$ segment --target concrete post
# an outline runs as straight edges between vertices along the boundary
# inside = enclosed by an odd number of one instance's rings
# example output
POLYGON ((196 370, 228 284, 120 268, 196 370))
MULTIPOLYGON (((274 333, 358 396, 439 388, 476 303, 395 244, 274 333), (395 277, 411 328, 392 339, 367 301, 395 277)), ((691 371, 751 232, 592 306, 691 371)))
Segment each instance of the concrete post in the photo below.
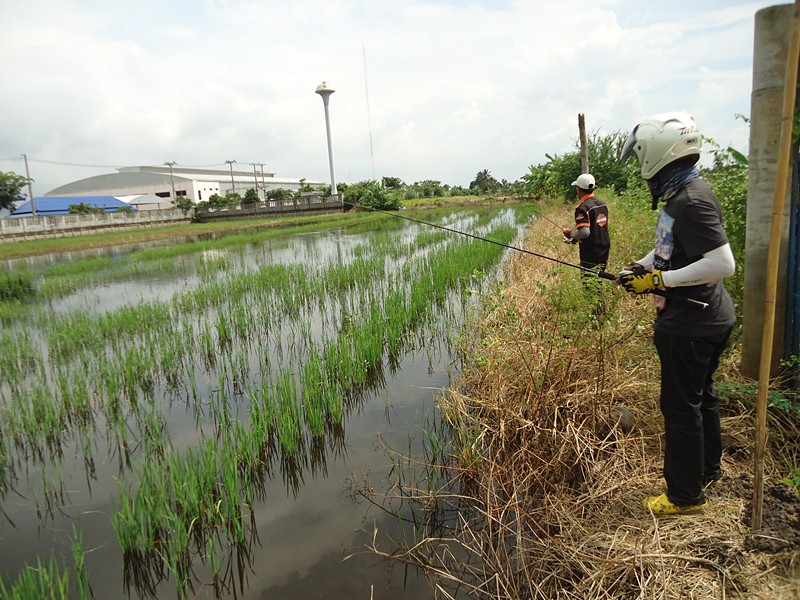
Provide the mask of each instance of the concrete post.
MULTIPOLYGON (((780 136, 785 73, 793 10, 793 5, 785 4, 759 10, 755 16, 754 50, 750 124, 748 184, 745 261, 743 335, 741 371, 744 375, 754 379, 759 377, 768 250, 780 136)), ((785 327, 787 258, 790 218, 791 181, 787 184, 777 287, 771 374, 775 375, 784 350, 785 327)))

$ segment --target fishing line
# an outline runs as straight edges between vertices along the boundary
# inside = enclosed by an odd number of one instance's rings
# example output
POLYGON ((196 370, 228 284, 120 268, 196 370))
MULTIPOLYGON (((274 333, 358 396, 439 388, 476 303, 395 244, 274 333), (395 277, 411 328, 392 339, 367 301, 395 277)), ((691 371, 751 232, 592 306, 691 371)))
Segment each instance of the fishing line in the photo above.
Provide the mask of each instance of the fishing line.
POLYGON ((537 218, 542 218, 559 228, 562 232, 566 228, 561 225, 560 225, 549 218, 543 214, 535 213, 537 218))
MULTIPOLYGON (((602 270, 598 271, 522 248, 448 227, 432 223, 397 213, 357 204, 351 201, 343 200, 343 204, 377 212, 416 223, 428 226, 496 245, 527 254, 595 275, 602 279, 613 281, 617 281, 617 276, 602 270)), ((708 304, 691 298, 673 295, 661 290, 656 289, 650 293, 670 299, 695 305, 703 309, 707 308, 708 304)))

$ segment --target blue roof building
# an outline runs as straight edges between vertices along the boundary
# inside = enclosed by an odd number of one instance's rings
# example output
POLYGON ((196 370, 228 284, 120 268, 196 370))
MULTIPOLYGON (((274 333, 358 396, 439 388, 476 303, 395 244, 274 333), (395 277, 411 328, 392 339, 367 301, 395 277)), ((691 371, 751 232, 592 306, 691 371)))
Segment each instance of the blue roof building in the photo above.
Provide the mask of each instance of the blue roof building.
MULTIPOLYGON (((36 216, 68 215, 70 205, 85 204, 100 208, 107 212, 114 212, 122 207, 136 208, 112 196, 43 196, 35 198, 35 208, 36 216)), ((27 201, 12 212, 8 218, 32 216, 31 202, 27 201)))

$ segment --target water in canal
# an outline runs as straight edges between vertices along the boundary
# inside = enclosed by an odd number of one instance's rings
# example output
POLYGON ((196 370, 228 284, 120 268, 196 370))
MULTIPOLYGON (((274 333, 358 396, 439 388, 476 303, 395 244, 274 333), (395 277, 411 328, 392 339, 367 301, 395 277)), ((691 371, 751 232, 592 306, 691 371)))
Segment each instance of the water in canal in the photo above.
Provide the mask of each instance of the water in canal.
MULTIPOLYGON (((403 521, 362 499, 360 488, 388 489, 396 452, 416 452, 436 418, 436 395, 459 371, 456 343, 482 289, 492 283, 503 248, 392 218, 337 223, 335 227, 293 231, 282 238, 253 229, 232 235, 150 248, 125 249, 64 260, 18 261, 2 270, 32 283, 37 293, 4 308, 0 347, 0 577, 8 590, 34 567, 69 580, 70 597, 121 598, 433 598, 433 590, 422 574, 382 560, 366 549, 374 537, 402 536, 403 521)), ((523 209, 490 210, 414 216, 511 244, 530 213, 523 209)))

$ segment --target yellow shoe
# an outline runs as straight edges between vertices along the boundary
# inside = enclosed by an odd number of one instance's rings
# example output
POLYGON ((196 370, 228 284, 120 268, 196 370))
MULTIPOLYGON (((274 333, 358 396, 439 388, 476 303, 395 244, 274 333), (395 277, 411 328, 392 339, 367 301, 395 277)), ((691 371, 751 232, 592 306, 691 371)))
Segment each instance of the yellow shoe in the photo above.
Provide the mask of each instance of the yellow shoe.
POLYGON ((681 506, 673 504, 668 498, 665 492, 658 496, 645 497, 642 502, 643 509, 651 511, 654 515, 673 515, 692 514, 700 512, 708 505, 706 500, 698 504, 686 506, 681 506))

